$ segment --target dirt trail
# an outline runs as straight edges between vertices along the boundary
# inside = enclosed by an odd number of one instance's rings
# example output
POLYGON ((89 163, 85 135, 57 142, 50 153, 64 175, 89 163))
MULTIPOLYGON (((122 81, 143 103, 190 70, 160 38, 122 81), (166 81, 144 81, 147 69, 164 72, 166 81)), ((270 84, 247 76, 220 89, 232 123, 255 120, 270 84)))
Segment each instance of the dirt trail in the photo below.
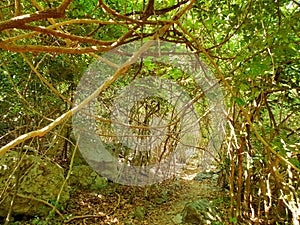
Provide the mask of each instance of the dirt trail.
MULTIPOLYGON (((155 209, 149 213, 149 216, 147 216, 147 224, 162 225, 160 224, 168 225, 172 225, 176 224, 176 220, 175 216, 181 213, 186 203, 200 199, 206 199, 215 202, 217 206, 218 204, 223 202, 222 200, 224 196, 224 192, 209 180, 204 180, 200 182, 193 180, 181 180, 180 182, 181 186, 176 195, 176 197, 160 207, 155 209)), ((224 206, 219 205, 223 208, 224 206)))

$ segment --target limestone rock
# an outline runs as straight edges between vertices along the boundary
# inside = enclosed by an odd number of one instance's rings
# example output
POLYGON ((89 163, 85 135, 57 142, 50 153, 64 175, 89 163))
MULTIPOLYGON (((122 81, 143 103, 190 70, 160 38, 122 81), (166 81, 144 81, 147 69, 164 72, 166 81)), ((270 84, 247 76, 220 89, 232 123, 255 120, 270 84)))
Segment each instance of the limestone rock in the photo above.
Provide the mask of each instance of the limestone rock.
MULTIPOLYGON (((20 160, 18 152, 10 151, 0 158, 0 216, 6 216, 7 212, 8 212, 12 197, 17 187, 17 194, 14 200, 12 211, 13 215, 19 214, 31 216, 42 215, 47 215, 51 208, 38 200, 42 200, 46 202, 55 202, 65 178, 64 177, 64 170, 59 165, 52 162, 49 159, 34 155, 22 155, 22 159, 20 160), (17 183, 17 177, 19 177, 19 181, 17 183)), ((63 206, 69 198, 68 186, 67 188, 66 186, 60 196, 59 205, 63 206)))
POLYGON ((140 206, 137 206, 135 211, 134 214, 135 218, 139 220, 144 220, 146 212, 145 208, 140 206))
POLYGON ((219 172, 217 171, 207 171, 205 172, 200 172, 195 176, 194 180, 199 181, 209 180, 215 185, 217 185, 219 178, 219 172))
POLYGON ((199 181, 201 181, 207 179, 213 179, 215 174, 214 172, 210 171, 206 172, 199 172, 194 179, 194 180, 199 181))
POLYGON ((182 215, 180 214, 175 215, 172 219, 172 222, 175 224, 182 224, 183 220, 182 222, 182 215))
POLYGON ((184 223, 193 224, 198 224, 196 225, 203 224, 213 224, 211 223, 222 220, 220 218, 216 211, 216 209, 209 201, 205 199, 201 199, 201 200, 194 201, 186 204, 184 209, 182 213, 182 218, 184 223))
POLYGON ((73 186, 76 185, 83 188, 96 189, 102 188, 107 186, 108 183, 106 178, 102 177, 99 176, 90 166, 86 165, 76 165, 78 166, 73 166, 72 171, 72 173, 70 177, 69 184, 73 186))

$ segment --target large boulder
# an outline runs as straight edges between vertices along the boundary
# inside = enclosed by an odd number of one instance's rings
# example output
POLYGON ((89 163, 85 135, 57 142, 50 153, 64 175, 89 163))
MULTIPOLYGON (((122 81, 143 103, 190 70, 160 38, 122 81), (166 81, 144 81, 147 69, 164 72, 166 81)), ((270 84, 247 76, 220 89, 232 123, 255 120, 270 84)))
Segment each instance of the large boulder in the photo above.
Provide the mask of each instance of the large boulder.
POLYGON ((19 153, 13 151, 9 151, 4 156, 0 157, 0 216, 4 217, 8 212, 12 198, 15 194, 12 210, 12 215, 25 215, 29 216, 46 215, 53 209, 42 202, 55 203, 60 192, 60 199, 57 206, 63 206, 69 198, 68 186, 65 186, 61 194, 60 190, 65 179, 64 176, 64 170, 57 164, 47 158, 35 155, 27 155, 22 154, 21 158, 19 153))
POLYGON ((182 219, 184 223, 193 224, 198 224, 196 225, 203 224, 213 224, 213 222, 220 222, 221 220, 220 216, 219 216, 215 207, 212 203, 205 199, 200 199, 186 204, 184 209, 182 212, 182 219))

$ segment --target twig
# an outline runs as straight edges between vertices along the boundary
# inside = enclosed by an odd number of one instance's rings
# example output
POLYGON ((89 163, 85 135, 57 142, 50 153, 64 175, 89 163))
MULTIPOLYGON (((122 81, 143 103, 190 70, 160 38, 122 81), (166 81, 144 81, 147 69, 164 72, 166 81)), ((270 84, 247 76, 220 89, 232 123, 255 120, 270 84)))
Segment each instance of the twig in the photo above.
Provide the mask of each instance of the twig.
MULTIPOLYGON (((45 79, 38 71, 36 66, 35 68, 34 66, 30 61, 25 55, 26 54, 21 53, 21 55, 30 67, 32 70, 38 77, 50 90, 54 92, 54 94, 61 98, 64 102, 66 102, 71 105, 72 105, 72 104, 69 99, 68 99, 61 94, 60 93, 51 83, 46 80, 48 79, 45 79)), ((37 67, 38 65, 39 65, 38 63, 37 67)))
POLYGON ((106 215, 111 215, 118 207, 120 204, 121 197, 120 196, 118 193, 116 193, 118 197, 118 201, 116 205, 113 210, 109 213, 106 215))
POLYGON ((57 210, 56 205, 59 203, 61 195, 66 184, 69 179, 72 172, 72 169, 74 161, 75 155, 78 147, 78 143, 77 141, 75 148, 73 152, 69 166, 69 169, 66 177, 63 183, 57 196, 56 203, 57 204, 53 207, 52 211, 53 213, 57 210))
POLYGON ((69 219, 64 221, 65 224, 70 222, 74 220, 82 219, 91 218, 99 218, 104 217, 107 215, 103 213, 104 214, 94 215, 89 215, 73 216, 73 217, 69 219))

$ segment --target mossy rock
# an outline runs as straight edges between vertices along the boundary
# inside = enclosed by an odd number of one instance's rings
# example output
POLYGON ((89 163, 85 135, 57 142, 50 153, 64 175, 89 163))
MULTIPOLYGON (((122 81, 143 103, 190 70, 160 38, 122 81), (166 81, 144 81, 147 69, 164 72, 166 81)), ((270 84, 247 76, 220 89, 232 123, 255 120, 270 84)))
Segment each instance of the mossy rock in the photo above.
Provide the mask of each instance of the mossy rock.
POLYGON ((193 224, 211 224, 214 222, 220 222, 221 220, 219 215, 218 215, 216 207, 206 199, 200 199, 186 204, 184 209, 182 213, 182 218, 184 223, 193 224))
POLYGON ((106 187, 108 183, 106 178, 102 177, 99 176, 90 166, 86 165, 76 165, 78 166, 73 166, 72 171, 70 178, 69 183, 72 186, 77 186, 82 188, 91 189, 97 189, 101 188, 106 187))
MULTIPOLYGON (((41 201, 54 203, 56 200, 65 179, 64 176, 64 170, 57 164, 46 158, 34 155, 22 155, 21 161, 18 152, 10 151, 0 158, 0 216, 6 216, 11 204, 12 197, 16 192, 16 195, 12 209, 12 214, 16 215, 20 214, 29 216, 46 215, 50 212, 51 208, 41 201), (19 177, 18 183, 17 181, 17 177, 19 177)), ((60 196, 60 200, 58 206, 64 206, 69 197, 69 188, 65 186, 60 196)))

